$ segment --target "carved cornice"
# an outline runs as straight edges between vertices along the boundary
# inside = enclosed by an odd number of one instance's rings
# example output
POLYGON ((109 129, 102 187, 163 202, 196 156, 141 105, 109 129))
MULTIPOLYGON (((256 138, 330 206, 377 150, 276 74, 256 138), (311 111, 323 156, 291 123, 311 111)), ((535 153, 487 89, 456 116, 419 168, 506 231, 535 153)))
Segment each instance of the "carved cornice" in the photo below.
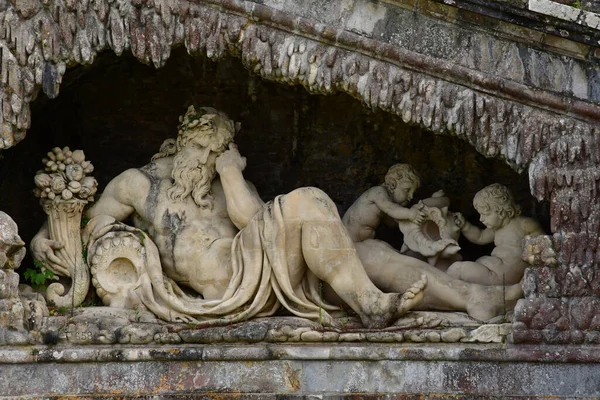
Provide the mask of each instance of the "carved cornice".
MULTIPOLYGON (((343 91, 359 99, 367 106, 381 109, 400 115, 405 122, 419 125, 435 133, 455 135, 469 142, 482 154, 503 158, 517 170, 530 168, 532 193, 539 198, 548 198, 553 191, 568 184, 560 180, 545 177, 553 167, 588 168, 597 164, 597 136, 600 107, 593 103, 530 87, 518 82, 466 67, 454 62, 419 53, 356 33, 253 2, 240 0, 210 0, 193 2, 170 0, 76 1, 46 0, 42 2, 19 2, 0 14, 0 46, 2 50, 2 71, 0 85, 2 104, 2 126, 0 148, 8 148, 22 140, 30 123, 29 105, 41 86, 48 97, 56 97, 66 66, 92 63, 96 54, 110 48, 118 55, 129 49, 140 61, 160 67, 167 61, 172 47, 184 44, 190 54, 203 54, 215 60, 229 53, 240 57, 245 66, 264 78, 289 84, 301 84, 311 92, 328 94, 343 91), (549 144, 560 140, 569 148, 575 148, 583 142, 589 156, 551 158, 548 152, 549 144)), ((582 186, 594 184, 583 178, 582 186)))
MULTIPOLYGON (((598 47, 600 36, 600 30, 591 21, 596 14, 590 10, 585 10, 567 6, 564 1, 546 0, 452 0, 452 6, 490 17, 496 20, 518 25, 548 34, 567 38, 571 40, 592 46, 598 47), (561 8, 568 11, 561 13, 555 11, 561 8), (574 18, 567 18, 568 14, 576 16, 574 18)), ((404 0, 386 0, 392 3, 402 3, 404 0)), ((587 2, 583 6, 594 7, 593 2, 587 2)), ((447 0, 432 0, 436 2, 448 4, 447 0)), ((566 1, 571 4, 575 1, 566 1)))
POLYGON ((258 21, 261 25, 270 26, 293 35, 303 37, 339 48, 362 54, 372 59, 389 62, 400 67, 417 72, 421 72, 436 78, 470 87, 480 91, 536 107, 544 107, 560 113, 571 113, 580 118, 597 122, 600 118, 600 108, 595 104, 533 89, 529 86, 491 75, 450 62, 442 60, 359 35, 353 32, 329 26, 262 5, 241 0, 206 0, 206 3, 217 5, 232 13, 243 16, 247 16, 252 20, 258 21))

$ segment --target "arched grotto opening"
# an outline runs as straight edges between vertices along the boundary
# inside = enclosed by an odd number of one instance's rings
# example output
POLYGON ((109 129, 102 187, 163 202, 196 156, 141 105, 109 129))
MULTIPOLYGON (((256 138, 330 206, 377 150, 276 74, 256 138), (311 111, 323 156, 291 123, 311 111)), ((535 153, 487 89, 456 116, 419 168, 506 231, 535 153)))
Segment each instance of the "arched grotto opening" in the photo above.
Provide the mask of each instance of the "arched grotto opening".
MULTIPOLYGON (((32 193, 34 173, 41 168, 41 158, 54 146, 69 146, 73 149, 83 149, 94 165, 100 191, 116 175, 126 169, 146 164, 165 139, 176 135, 178 118, 190 104, 211 106, 224 111, 234 120, 241 122, 242 129, 235 140, 248 162, 245 175, 257 188, 264 201, 301 186, 317 186, 329 194, 342 214, 363 191, 382 182, 387 169, 398 162, 412 164, 421 175, 422 184, 414 200, 426 197, 442 188, 450 198, 452 211, 461 211, 471 223, 479 220, 471 204, 474 194, 488 184, 499 182, 509 187, 526 215, 536 217, 549 232, 549 209, 547 204, 537 202, 530 194, 527 174, 517 174, 501 160, 485 158, 467 143, 454 137, 435 135, 424 129, 404 123, 400 117, 383 111, 366 108, 357 100, 343 93, 326 96, 310 94, 301 86, 289 86, 263 80, 244 68, 238 58, 228 57, 216 62, 204 57, 190 57, 182 47, 173 52, 165 67, 158 69, 142 64, 129 54, 118 57, 111 52, 102 53, 91 66, 78 66, 66 72, 58 98, 49 101, 42 93, 32 105, 32 125, 24 142, 4 152, 0 164, 0 208, 14 218, 25 241, 29 242, 46 217, 32 193)), ((383 227, 377 235, 398 248, 401 242, 401 234, 396 230, 383 227)), ((461 242, 467 258, 474 258, 491 249, 475 247, 461 242)))

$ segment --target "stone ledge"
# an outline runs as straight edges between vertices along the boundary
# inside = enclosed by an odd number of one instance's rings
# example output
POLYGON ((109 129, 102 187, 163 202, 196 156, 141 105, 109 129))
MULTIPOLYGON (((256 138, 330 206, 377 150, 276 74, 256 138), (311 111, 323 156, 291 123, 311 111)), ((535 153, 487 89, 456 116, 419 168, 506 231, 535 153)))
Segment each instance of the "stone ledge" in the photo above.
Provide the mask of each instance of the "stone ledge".
POLYGON ((579 9, 568 5, 560 4, 550 0, 529 0, 528 5, 529 10, 545 15, 553 17, 570 22, 582 25, 596 30, 600 28, 600 15, 592 12, 579 9))
POLYGON ((260 343, 248 345, 198 346, 189 345, 133 347, 129 346, 83 347, 64 349, 59 347, 5 348, 0 352, 3 378, 0 382, 0 392, 4 396, 35 397, 49 397, 65 395, 103 397, 108 398, 128 396, 164 396, 218 398, 304 398, 317 395, 335 398, 368 394, 370 398, 395 398, 399 395, 433 394, 436 398, 465 395, 486 398, 521 396, 552 396, 557 398, 590 397, 599 396, 600 369, 592 362, 600 360, 600 355, 588 348, 541 347, 517 348, 501 345, 434 345, 338 344, 290 345, 260 343), (577 352, 587 355, 588 359, 579 358, 579 362, 555 362, 566 361, 577 352), (53 358, 39 359, 43 354, 54 354, 53 358))
POLYGON ((178 345, 150 345, 142 346, 120 345, 66 346, 24 346, 4 347, 0 349, 0 366, 23 364, 42 364, 47 363, 60 364, 130 362, 184 362, 195 361, 218 362, 287 360, 302 361, 418 361, 439 362, 443 361, 513 363, 600 363, 600 354, 596 346, 511 345, 499 344, 437 344, 431 345, 409 344, 338 343, 290 344, 256 343, 258 344, 178 345))
POLYGON ((599 34, 594 11, 586 11, 550 0, 430 0, 473 12, 487 17, 489 22, 500 21, 525 27, 532 31, 536 31, 546 34, 558 36, 573 41, 597 47, 599 34))
POLYGON ((191 344, 268 343, 330 343, 335 342, 410 343, 504 343, 511 331, 511 313, 499 317, 487 324, 474 320, 463 313, 424 311, 415 311, 406 314, 390 327, 379 330, 365 330, 356 316, 336 316, 337 328, 326 328, 313 321, 294 317, 281 316, 255 319, 225 326, 214 326, 203 324, 168 323, 158 320, 152 313, 106 307, 85 307, 71 310, 68 315, 44 317, 39 331, 15 338, 0 331, 0 345, 44 344, 49 345, 87 345, 126 344, 139 345, 160 344, 173 345, 182 343, 191 344))

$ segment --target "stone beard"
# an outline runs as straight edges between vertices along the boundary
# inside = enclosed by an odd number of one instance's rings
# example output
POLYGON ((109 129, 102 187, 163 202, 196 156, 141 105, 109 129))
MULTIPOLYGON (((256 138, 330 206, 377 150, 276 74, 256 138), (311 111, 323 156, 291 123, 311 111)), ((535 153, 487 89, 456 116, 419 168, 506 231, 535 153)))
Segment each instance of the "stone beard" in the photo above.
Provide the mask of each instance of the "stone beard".
POLYGON ((216 169, 214 163, 209 163, 204 164, 199 160, 185 155, 185 153, 180 151, 174 157, 172 176, 174 182, 174 186, 168 190, 168 195, 170 199, 176 201, 185 199, 190 194, 198 207, 211 209, 213 197, 210 194, 211 184, 216 174, 216 169))

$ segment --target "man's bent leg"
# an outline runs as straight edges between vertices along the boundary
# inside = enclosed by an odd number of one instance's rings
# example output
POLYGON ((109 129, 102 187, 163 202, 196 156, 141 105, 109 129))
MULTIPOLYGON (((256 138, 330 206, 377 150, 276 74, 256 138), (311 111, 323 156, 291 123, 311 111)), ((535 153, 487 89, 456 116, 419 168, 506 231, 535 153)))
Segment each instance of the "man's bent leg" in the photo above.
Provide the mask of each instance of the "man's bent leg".
POLYGON ((328 283, 341 298, 354 310, 359 314, 364 324, 370 327, 381 327, 386 326, 421 301, 425 281, 420 281, 403 296, 397 293, 387 294, 380 291, 368 277, 359 259, 353 243, 340 219, 334 204, 322 191, 312 188, 302 188, 291 193, 282 200, 282 208, 286 229, 286 241, 288 248, 288 263, 290 270, 290 276, 298 276, 298 269, 305 265, 320 279, 328 283))

